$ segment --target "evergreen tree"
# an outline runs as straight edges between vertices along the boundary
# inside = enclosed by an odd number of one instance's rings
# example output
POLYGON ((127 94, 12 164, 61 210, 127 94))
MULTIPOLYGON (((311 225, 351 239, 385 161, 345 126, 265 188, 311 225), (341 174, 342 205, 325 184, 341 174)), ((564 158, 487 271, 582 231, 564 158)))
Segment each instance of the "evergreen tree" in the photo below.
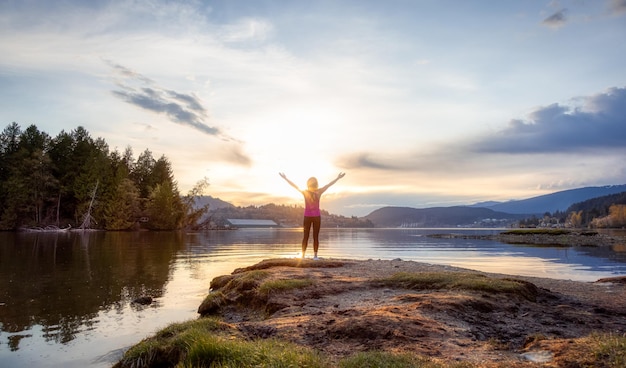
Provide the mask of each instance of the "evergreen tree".
MULTIPOLYGON (((47 153, 49 148, 50 138, 46 133, 40 132, 36 126, 31 125, 20 135, 17 144, 17 150, 12 156, 13 163, 7 172, 8 177, 4 183, 7 197, 4 206, 4 211, 0 226, 6 229, 14 229, 23 224, 30 226, 40 226, 54 214, 46 211, 50 204, 54 202, 56 187, 58 183, 52 174, 51 161, 47 153)), ((15 125, 10 128, 15 131, 15 125)))
POLYGON ((128 230, 132 228, 136 222, 139 212, 139 193, 133 182, 127 178, 123 178, 119 183, 110 200, 106 203, 103 215, 105 223, 105 230, 128 230))
POLYGON ((53 174, 59 182, 57 197, 58 217, 63 221, 69 221, 74 218, 76 203, 73 193, 73 185, 77 173, 75 165, 73 163, 73 154, 75 143, 73 137, 64 131, 61 131, 56 137, 52 139, 49 155, 51 159, 52 170, 53 174))
POLYGON ((20 163, 17 155, 19 147, 19 139, 22 133, 21 129, 17 123, 13 122, 4 129, 0 135, 0 229, 4 230, 8 229, 12 229, 16 226, 17 218, 15 211, 15 204, 10 202, 15 202, 16 188, 10 183, 10 179, 15 181, 15 178, 11 179, 11 174, 20 163))
POLYGON ((85 128, 80 126, 69 133, 62 131, 53 138, 33 125, 22 131, 18 123, 11 123, 0 134, 0 230, 15 229, 21 226, 43 226, 51 224, 72 223, 76 226, 82 223, 87 211, 98 223, 98 227, 113 230, 122 230, 132 228, 139 217, 147 215, 152 219, 148 227, 155 229, 177 229, 195 223, 207 209, 195 209, 192 196, 181 199, 169 160, 163 155, 156 161, 148 148, 134 161, 131 147, 127 147, 121 155, 117 150, 110 152, 107 144, 103 138, 93 139, 85 128))
POLYGON ((180 229, 182 225, 184 217, 183 208, 180 196, 178 192, 174 187, 172 182, 167 181, 156 185, 150 196, 147 210, 149 217, 148 228, 155 230, 173 230, 180 229))
POLYGON ((139 190, 141 198, 148 198, 154 187, 157 183, 152 181, 151 175, 153 171, 156 162, 154 159, 150 150, 148 148, 140 154, 133 168, 131 175, 132 179, 139 190))

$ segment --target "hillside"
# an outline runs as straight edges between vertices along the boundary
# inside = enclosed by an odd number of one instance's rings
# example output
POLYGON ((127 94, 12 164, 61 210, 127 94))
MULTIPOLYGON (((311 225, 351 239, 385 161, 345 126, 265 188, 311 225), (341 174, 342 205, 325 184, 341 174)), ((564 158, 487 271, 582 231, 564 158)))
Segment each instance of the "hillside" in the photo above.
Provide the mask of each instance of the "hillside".
POLYGON ((209 206, 209 212, 211 212, 223 208, 231 208, 235 206, 231 204, 218 198, 215 198, 211 196, 200 196, 196 198, 194 204, 196 208, 201 208, 208 204, 209 206))
POLYGON ((446 227, 469 226, 494 227, 505 226, 525 217, 525 215, 503 213, 484 208, 477 208, 461 206, 453 207, 440 207, 420 209, 405 207, 385 207, 374 211, 365 217, 378 227, 398 227, 402 226, 411 227, 446 227))
POLYGON ((491 205, 483 205, 482 207, 496 211, 514 214, 532 214, 541 215, 547 212, 566 211, 572 204, 595 198, 618 193, 626 191, 626 184, 621 185, 616 185, 597 187, 587 187, 568 190, 521 200, 510 201, 491 205))
MULTIPOLYGON (((226 224, 226 219, 259 219, 272 220, 281 226, 292 227, 302 226, 302 217, 304 209, 300 206, 291 206, 270 204, 259 206, 238 207, 229 204, 218 208, 210 208, 207 216, 213 224, 218 226, 226 224)), ((322 209, 322 215, 323 219, 322 224, 323 227, 346 227, 358 228, 367 227, 375 227, 372 223, 366 219, 354 217, 348 217, 331 214, 322 209)))
POLYGON ((589 199, 585 201, 572 204, 567 210, 567 212, 580 211, 588 212, 592 213, 597 216, 604 216, 608 215, 609 209, 611 205, 618 204, 626 205, 626 191, 620 193, 589 199))

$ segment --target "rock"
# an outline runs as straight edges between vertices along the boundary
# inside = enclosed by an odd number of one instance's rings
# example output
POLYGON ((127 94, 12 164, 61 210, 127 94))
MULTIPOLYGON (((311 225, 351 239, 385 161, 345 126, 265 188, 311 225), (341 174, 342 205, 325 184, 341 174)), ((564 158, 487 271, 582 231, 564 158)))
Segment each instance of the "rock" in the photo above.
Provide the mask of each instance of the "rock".
POLYGON ((149 305, 153 302, 153 298, 149 296, 141 296, 141 297, 135 299, 131 302, 138 304, 143 305, 149 305))
POLYGON ((536 363, 546 363, 550 362, 553 358, 553 353, 549 351, 541 350, 543 351, 532 351, 521 354, 521 357, 526 360, 536 363))
POLYGON ((485 367, 501 366, 532 367, 545 364, 559 365, 564 356, 555 346, 567 347, 567 354, 574 354, 586 343, 584 337, 595 331, 610 331, 621 334, 626 332, 625 308, 626 290, 622 285, 611 285, 613 292, 608 293, 596 284, 508 275, 484 274, 475 275, 471 272, 453 267, 395 260, 391 261, 324 260, 317 263, 270 259, 227 276, 220 276, 211 282, 211 292, 199 308, 200 316, 217 315, 249 339, 268 338, 283 339, 317 349, 336 358, 364 350, 407 351, 435 359, 446 357, 446 364, 455 361, 489 361, 485 367), (429 287, 411 288, 399 282, 381 283, 400 273, 412 275, 430 274, 454 281, 474 276, 473 287, 462 288, 463 283, 451 282, 443 285, 423 283, 429 287), (290 279, 314 280, 313 284, 302 288, 291 288, 268 294, 257 292, 263 282, 290 279), (241 293, 251 293, 245 301, 239 299, 241 293), (543 347, 538 341, 554 344, 543 347))
POLYGON ((620 277, 616 277, 602 278, 597 280, 596 282, 599 283, 615 283, 626 284, 626 276, 618 276, 620 277))

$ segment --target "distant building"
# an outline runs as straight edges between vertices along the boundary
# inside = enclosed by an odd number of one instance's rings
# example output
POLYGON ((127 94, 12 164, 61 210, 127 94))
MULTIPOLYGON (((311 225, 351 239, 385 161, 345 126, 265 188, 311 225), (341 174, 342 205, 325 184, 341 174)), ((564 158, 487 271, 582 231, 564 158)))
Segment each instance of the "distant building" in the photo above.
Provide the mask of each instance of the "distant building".
POLYGON ((226 219, 226 222, 231 226, 239 228, 267 228, 278 227, 278 225, 275 221, 271 220, 257 219, 226 219))

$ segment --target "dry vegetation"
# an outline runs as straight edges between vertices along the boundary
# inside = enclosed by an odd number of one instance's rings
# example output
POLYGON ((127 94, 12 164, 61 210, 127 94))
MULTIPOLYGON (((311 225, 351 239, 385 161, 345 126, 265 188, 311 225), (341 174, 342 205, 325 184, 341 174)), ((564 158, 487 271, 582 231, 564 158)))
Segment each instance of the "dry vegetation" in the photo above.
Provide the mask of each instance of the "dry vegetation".
POLYGON ((171 326, 131 348, 118 367, 147 366, 276 367, 285 366, 340 367, 577 367, 590 366, 621 367, 626 365, 626 287, 619 283, 589 283, 492 275, 449 267, 399 261, 376 261, 279 259, 265 261, 211 281, 212 291, 199 308, 201 319, 171 326))

